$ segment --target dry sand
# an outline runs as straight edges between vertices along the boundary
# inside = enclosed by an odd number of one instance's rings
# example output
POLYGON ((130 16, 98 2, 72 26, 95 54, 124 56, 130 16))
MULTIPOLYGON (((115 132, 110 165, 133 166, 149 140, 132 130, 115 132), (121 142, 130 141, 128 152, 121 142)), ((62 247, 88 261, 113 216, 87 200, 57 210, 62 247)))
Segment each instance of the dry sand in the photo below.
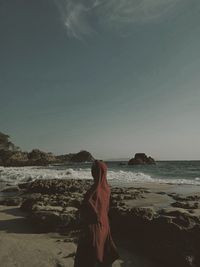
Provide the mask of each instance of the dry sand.
MULTIPOLYGON (((66 237, 55 233, 49 233, 45 234, 37 233, 34 228, 26 218, 24 213, 17 207, 0 206, 0 267, 5 267, 73 267, 74 257, 76 249, 76 244, 73 242, 66 242, 66 237)), ((128 252, 127 250, 123 248, 119 248, 121 259, 113 264, 113 267, 156 267, 152 263, 138 256, 128 252)))

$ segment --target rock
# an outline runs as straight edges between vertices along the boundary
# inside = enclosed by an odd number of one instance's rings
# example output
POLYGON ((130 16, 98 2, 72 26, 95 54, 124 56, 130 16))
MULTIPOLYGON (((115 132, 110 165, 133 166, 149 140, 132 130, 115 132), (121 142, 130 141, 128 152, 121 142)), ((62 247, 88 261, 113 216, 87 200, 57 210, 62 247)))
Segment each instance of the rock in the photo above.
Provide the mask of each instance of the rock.
POLYGON ((134 157, 135 158, 130 159, 128 163, 128 165, 145 165, 156 164, 154 159, 150 157, 147 157, 145 153, 136 153, 134 157))
POLYGON ((22 200, 22 198, 18 197, 6 197, 1 199, 0 200, 0 205, 11 206, 19 206, 21 204, 22 200))
POLYGON ((94 160, 93 156, 87 151, 82 151, 78 152, 79 153, 73 155, 70 160, 70 161, 75 162, 93 162, 94 160))
POLYGON ((23 211, 30 212, 32 211, 33 205, 37 203, 37 202, 41 200, 42 195, 39 193, 33 193, 35 194, 31 194, 27 196, 24 196, 24 201, 22 203, 21 207, 20 207, 23 211))
POLYGON ((125 166, 127 164, 123 162, 121 162, 117 164, 120 166, 125 166))
POLYGON ((78 209, 73 207, 68 207, 63 210, 63 211, 60 215, 62 223, 62 228, 67 228, 69 229, 71 227, 73 229, 79 226, 80 228, 80 225, 78 209))
POLYGON ((200 194, 198 195, 191 195, 185 196, 173 193, 169 194, 167 194, 176 200, 179 201, 199 201, 200 199, 200 194))
POLYGON ((64 155, 56 156, 49 152, 49 153, 44 152, 38 149, 34 149, 30 152, 24 152, 17 149, 15 150, 1 149, 1 146, 0 148, 0 165, 7 166, 14 166, 18 167, 23 166, 45 166, 49 164, 59 164, 63 163, 67 161, 72 162, 93 162, 94 160, 93 156, 87 151, 81 151, 77 153, 72 153, 64 155))
POLYGON ((35 149, 30 152, 31 153, 19 151, 7 151, 1 150, 0 153, 0 160, 1 158, 2 165, 7 166, 32 166, 38 165, 36 166, 42 166, 58 162, 58 159, 51 153, 49 153, 43 152, 37 149, 35 149))
POLYGON ((20 188, 17 186, 10 186, 8 187, 7 187, 1 190, 1 192, 8 193, 15 193, 20 191, 20 188))
POLYGON ((131 210, 131 216, 136 217, 143 218, 141 219, 148 220, 152 220, 154 218, 155 212, 153 208, 134 208, 132 209, 131 210))
POLYGON ((54 230, 61 224, 61 220, 60 215, 58 212, 50 211, 36 211, 32 213, 31 214, 30 218, 33 223, 41 230, 46 232, 54 230))
POLYGON ((187 201, 185 202, 177 202, 179 201, 172 203, 171 206, 176 207, 187 209, 197 209, 199 207, 199 203, 197 202, 192 202, 192 203, 187 201))
POLYGON ((164 215, 171 216, 171 223, 173 223, 177 225, 181 229, 192 229, 199 221, 199 219, 195 216, 191 215, 190 213, 183 209, 179 208, 167 208, 160 211, 160 214, 164 215))
POLYGON ((39 149, 35 149, 33 150, 28 154, 28 158, 31 164, 31 161, 33 165, 45 165, 58 162, 57 158, 51 153, 46 153, 42 151, 40 151, 39 149))
POLYGON ((83 162, 92 162, 94 161, 94 157, 92 156, 90 152, 82 150, 83 151, 81 151, 77 153, 73 153, 62 155, 57 156, 57 159, 61 162, 80 162, 78 163, 83 162))
POLYGON ((31 214, 30 218, 40 229, 46 232, 47 231, 58 230, 59 228, 63 230, 64 229, 68 229, 69 230, 70 228, 74 229, 79 224, 78 215, 78 209, 77 209, 73 207, 69 207, 64 210, 59 207, 41 206, 42 207, 37 206, 37 209, 35 206, 35 208, 31 214))
POLYGON ((77 193, 78 192, 84 193, 91 184, 91 180, 86 180, 84 181, 80 179, 75 180, 73 179, 52 179, 46 180, 38 179, 34 181, 33 181, 28 188, 28 192, 35 193, 46 193, 51 194, 56 193, 75 192, 77 193))
POLYGON ((17 152, 13 152, 11 156, 10 154, 10 157, 6 160, 5 165, 8 166, 23 166, 27 164, 28 160, 28 154, 27 152, 15 151, 17 152))
POLYGON ((3 166, 26 166, 28 161, 28 154, 27 152, 15 151, 10 151, 1 150, 0 153, 0 158, 3 166))
POLYGON ((20 189, 26 189, 27 190, 30 185, 30 182, 27 182, 23 183, 19 183, 18 186, 20 189))
POLYGON ((74 154, 70 153, 68 154, 56 156, 58 160, 59 161, 65 163, 65 162, 69 162, 74 154))
POLYGON ((59 206, 54 206, 44 205, 40 205, 37 203, 32 206, 32 211, 46 211, 55 212, 59 213, 63 211, 63 208, 59 206))

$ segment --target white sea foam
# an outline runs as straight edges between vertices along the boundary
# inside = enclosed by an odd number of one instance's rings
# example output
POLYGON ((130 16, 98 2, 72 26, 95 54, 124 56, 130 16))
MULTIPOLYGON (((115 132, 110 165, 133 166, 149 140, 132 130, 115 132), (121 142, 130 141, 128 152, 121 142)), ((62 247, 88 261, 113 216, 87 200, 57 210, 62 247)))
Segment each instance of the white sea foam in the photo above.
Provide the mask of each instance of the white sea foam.
MULTIPOLYGON (((91 179, 91 172, 90 168, 68 168, 64 169, 59 167, 53 167, 9 167, 3 168, 5 167, 0 167, 0 181, 4 181, 15 184, 26 181, 30 179, 32 180, 39 179, 51 179, 55 178, 60 179, 71 179, 69 178, 78 179, 91 179)), ((126 184, 132 185, 134 183, 146 182, 151 183, 155 182, 162 183, 183 184, 200 185, 200 178, 198 177, 192 180, 182 179, 165 179, 159 178, 161 179, 154 178, 149 175, 142 172, 127 171, 121 170, 110 170, 107 177, 110 183, 115 185, 126 184)))

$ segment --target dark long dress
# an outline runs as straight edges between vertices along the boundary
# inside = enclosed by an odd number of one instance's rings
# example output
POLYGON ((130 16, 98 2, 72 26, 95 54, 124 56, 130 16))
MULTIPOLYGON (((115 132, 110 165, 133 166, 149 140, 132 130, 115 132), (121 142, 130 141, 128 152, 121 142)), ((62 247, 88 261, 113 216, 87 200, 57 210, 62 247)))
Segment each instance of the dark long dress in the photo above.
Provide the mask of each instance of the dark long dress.
POLYGON ((96 266, 106 267, 110 266, 119 256, 115 245, 113 241, 111 236, 109 222, 108 218, 108 214, 110 195, 110 190, 106 178, 106 173, 107 167, 103 162, 99 161, 95 161, 92 173, 95 180, 94 184, 86 194, 83 201, 81 209, 81 215, 83 222, 83 228, 80 236, 76 254, 74 267, 98 267, 96 266))

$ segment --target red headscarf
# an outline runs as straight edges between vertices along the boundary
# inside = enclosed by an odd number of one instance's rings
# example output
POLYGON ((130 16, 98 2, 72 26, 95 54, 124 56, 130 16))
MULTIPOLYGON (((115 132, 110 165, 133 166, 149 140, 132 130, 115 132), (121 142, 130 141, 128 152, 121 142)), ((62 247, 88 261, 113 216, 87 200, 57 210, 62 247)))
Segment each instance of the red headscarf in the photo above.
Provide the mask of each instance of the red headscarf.
POLYGON ((88 191, 85 196, 85 200, 89 203, 96 215, 99 222, 103 223, 104 216, 107 215, 109 207, 110 194, 110 190, 109 185, 108 185, 106 176, 107 174, 107 167, 105 163, 101 161, 96 160, 93 165, 92 168, 91 172, 94 179, 94 183, 92 187, 88 191))
POLYGON ((94 183, 85 195, 84 202, 88 203, 90 207, 95 215, 96 219, 96 223, 92 223, 89 225, 90 231, 92 237, 92 241, 93 247, 95 251, 96 257, 99 262, 106 262, 111 263, 118 258, 118 254, 115 246, 113 242, 111 237, 108 216, 109 205, 110 199, 110 189, 106 179, 107 171, 107 167, 105 163, 101 161, 96 160, 92 167, 92 175, 94 179, 94 183))

